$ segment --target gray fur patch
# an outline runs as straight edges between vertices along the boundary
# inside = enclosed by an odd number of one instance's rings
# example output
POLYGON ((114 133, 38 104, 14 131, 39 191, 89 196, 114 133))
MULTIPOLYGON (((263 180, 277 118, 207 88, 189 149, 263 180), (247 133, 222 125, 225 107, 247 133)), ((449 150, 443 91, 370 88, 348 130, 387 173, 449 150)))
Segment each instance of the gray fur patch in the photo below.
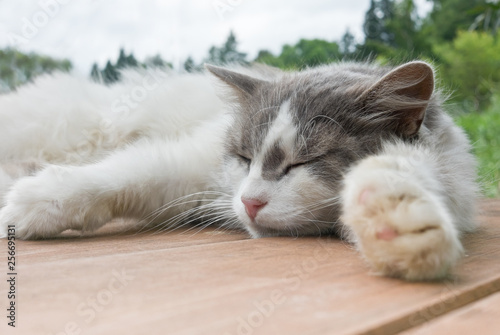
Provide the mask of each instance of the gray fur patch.
MULTIPOLYGON (((300 166, 327 191, 325 197, 338 195, 341 191, 343 174, 354 164, 365 157, 381 152, 385 143, 398 141, 412 145, 428 147, 436 153, 454 149, 455 142, 464 158, 469 148, 465 139, 457 137, 457 129, 450 124, 449 118, 441 107, 442 99, 439 91, 432 92, 433 76, 429 66, 423 63, 410 63, 411 71, 400 68, 380 67, 366 64, 344 63, 325 66, 294 73, 270 74, 266 80, 252 81, 251 93, 234 105, 234 122, 228 133, 228 155, 242 155, 249 158, 263 157, 262 179, 279 181, 287 165, 300 166), (265 140, 277 119, 282 105, 289 100, 289 111, 296 133, 295 144, 290 147, 281 145, 279 139, 269 149, 263 146, 265 140)), ((338 203, 333 203, 314 218, 319 222, 313 227, 300 226, 296 233, 306 234, 311 230, 329 232, 336 230, 335 225, 340 215, 338 203)), ((443 154, 443 165, 459 161, 461 157, 443 154)), ((458 189, 451 173, 445 183, 453 186, 450 190, 458 189)), ((238 87, 244 86, 238 76, 238 87)), ((467 155, 467 162, 474 161, 467 155)), ((443 170, 449 171, 449 167, 443 166, 443 170)))

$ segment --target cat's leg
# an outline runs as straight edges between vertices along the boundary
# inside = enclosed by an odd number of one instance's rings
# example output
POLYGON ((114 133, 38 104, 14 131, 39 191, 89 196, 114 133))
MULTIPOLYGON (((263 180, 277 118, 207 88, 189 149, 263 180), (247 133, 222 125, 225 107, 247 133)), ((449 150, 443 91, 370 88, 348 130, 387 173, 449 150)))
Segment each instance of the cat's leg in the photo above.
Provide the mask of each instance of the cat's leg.
POLYGON ((346 227, 349 239, 355 243, 374 271, 380 274, 404 278, 410 280, 424 280, 441 278, 446 276, 459 259, 463 252, 459 237, 460 233, 454 214, 448 203, 445 186, 441 183, 447 176, 439 175, 439 170, 436 166, 436 161, 426 153, 416 149, 402 155, 386 154, 368 157, 355 166, 345 177, 345 186, 342 194, 343 200, 343 213, 342 220, 346 227))
POLYGON ((19 179, 26 176, 31 176, 39 171, 47 164, 42 161, 32 160, 23 160, 25 161, 5 162, 0 163, 0 208, 4 206, 3 198, 6 194, 11 186, 19 179))
POLYGON ((8 225, 16 225, 16 237, 26 239, 47 238, 55 236, 66 229, 95 230, 115 217, 130 217, 143 218, 165 204, 182 196, 205 190, 209 182, 210 174, 219 162, 221 145, 219 137, 223 132, 218 129, 216 131, 208 130, 197 134, 200 138, 188 138, 174 142, 144 140, 111 155, 99 163, 82 166, 62 166, 50 165, 36 175, 22 178, 13 185, 5 198, 5 206, 0 211, 0 234, 5 236, 8 225))

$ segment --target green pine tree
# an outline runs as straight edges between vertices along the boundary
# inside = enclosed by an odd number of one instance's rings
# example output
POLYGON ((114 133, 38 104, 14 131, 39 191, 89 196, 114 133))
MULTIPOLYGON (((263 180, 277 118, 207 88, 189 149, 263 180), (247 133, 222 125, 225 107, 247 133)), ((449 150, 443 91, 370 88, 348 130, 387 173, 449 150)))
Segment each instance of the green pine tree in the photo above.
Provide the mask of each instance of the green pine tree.
POLYGON ((196 72, 197 70, 197 68, 193 59, 190 55, 186 60, 183 65, 184 70, 188 72, 196 72))
POLYGON ((451 41, 456 37, 458 30, 468 30, 474 22, 479 14, 478 9, 487 4, 488 0, 430 0, 433 4, 433 8, 430 14, 425 28, 428 37, 434 39, 436 43, 444 41, 451 41))
POLYGON ((91 71, 91 78, 95 81, 100 82, 102 79, 102 74, 97 64, 98 63, 93 63, 91 71))
POLYGON ((160 54, 157 54, 157 55, 150 57, 146 58, 144 62, 144 65, 147 67, 158 67, 162 68, 169 67, 171 68, 172 66, 173 65, 167 62, 162 58, 160 54))
POLYGON ((127 56, 123 48, 120 48, 119 52, 119 56, 117 60, 116 65, 115 65, 117 69, 125 68, 127 65, 127 56))
POLYGON ((126 57, 125 66, 126 67, 137 67, 139 66, 139 62, 137 61, 133 55, 133 53, 131 53, 126 57))
POLYGON ((139 62, 137 61, 133 55, 133 53, 128 54, 127 56, 123 48, 121 48, 119 52, 119 56, 115 65, 114 66, 115 69, 121 69, 131 67, 137 67, 139 66, 139 62))
POLYGON ((108 84, 116 82, 120 79, 120 75, 116 68, 112 65, 110 61, 108 61, 103 71, 102 72, 103 81, 108 84))
POLYGON ((246 60, 247 54, 237 50, 237 46, 238 44, 235 36, 233 32, 231 31, 225 43, 220 47, 212 46, 209 51, 209 55, 207 61, 208 63, 221 65, 229 63, 244 64, 248 63, 246 60))
POLYGON ((342 37, 340 42, 339 45, 339 50, 342 55, 343 59, 352 59, 356 50, 356 47, 355 38, 352 34, 349 29, 346 29, 346 31, 342 37))
POLYGON ((394 0, 371 0, 369 9, 365 15, 365 21, 363 26, 366 38, 368 41, 381 43, 390 46, 395 46, 394 38, 394 34, 387 26, 388 22, 394 18, 394 0))

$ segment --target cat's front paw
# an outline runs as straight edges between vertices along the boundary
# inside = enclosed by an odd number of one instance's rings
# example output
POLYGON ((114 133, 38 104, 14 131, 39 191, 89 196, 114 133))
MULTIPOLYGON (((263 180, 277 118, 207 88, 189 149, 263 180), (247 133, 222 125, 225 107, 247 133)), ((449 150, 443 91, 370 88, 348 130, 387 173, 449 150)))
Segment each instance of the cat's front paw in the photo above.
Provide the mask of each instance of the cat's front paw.
POLYGON ((66 229, 67 219, 64 214, 60 200, 53 197, 43 197, 39 189, 33 187, 40 186, 35 177, 30 177, 19 180, 18 182, 6 196, 6 203, 4 207, 0 209, 0 233, 4 238, 9 226, 15 226, 15 238, 24 239, 36 239, 53 237, 66 229))
POLYGON ((48 168, 38 175, 19 179, 12 187, 5 197, 4 202, 5 206, 0 209, 0 237, 6 237, 8 226, 15 226, 15 238, 26 239, 33 239, 48 238, 56 236, 63 231, 69 229, 81 229, 79 217, 83 212, 85 200, 81 197, 75 197, 68 185, 62 180, 55 168, 48 168))
POLYGON ((353 240, 374 271, 380 274, 412 280, 428 280, 444 278, 459 259, 463 251, 456 228, 453 226, 451 218, 439 197, 422 186, 417 177, 405 171, 397 161, 391 161, 392 157, 375 158, 367 162, 363 162, 347 175, 343 198, 343 222, 349 229, 353 240))

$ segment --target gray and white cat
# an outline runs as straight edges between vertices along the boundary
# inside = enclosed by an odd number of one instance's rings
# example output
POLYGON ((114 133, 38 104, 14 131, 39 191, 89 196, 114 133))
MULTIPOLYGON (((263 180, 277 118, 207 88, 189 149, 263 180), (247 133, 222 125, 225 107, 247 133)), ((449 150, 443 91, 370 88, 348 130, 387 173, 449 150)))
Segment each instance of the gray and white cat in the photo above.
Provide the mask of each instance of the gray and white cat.
POLYGON ((475 164, 467 138, 443 110, 441 94, 434 90, 434 72, 425 62, 411 62, 395 68, 353 63, 342 63, 289 73, 260 66, 244 69, 206 67, 223 85, 218 95, 213 91, 214 77, 204 74, 167 74, 161 71, 126 72, 121 83, 108 86, 62 74, 46 77, 0 98, 0 189, 3 199, 0 220, 1 234, 6 235, 7 225, 15 224, 17 238, 30 239, 51 238, 68 229, 93 231, 116 217, 140 218, 140 224, 164 229, 197 221, 246 230, 253 237, 288 235, 294 236, 336 233, 355 244, 373 269, 379 273, 411 280, 434 279, 446 276, 463 253, 459 235, 475 228, 475 164))

